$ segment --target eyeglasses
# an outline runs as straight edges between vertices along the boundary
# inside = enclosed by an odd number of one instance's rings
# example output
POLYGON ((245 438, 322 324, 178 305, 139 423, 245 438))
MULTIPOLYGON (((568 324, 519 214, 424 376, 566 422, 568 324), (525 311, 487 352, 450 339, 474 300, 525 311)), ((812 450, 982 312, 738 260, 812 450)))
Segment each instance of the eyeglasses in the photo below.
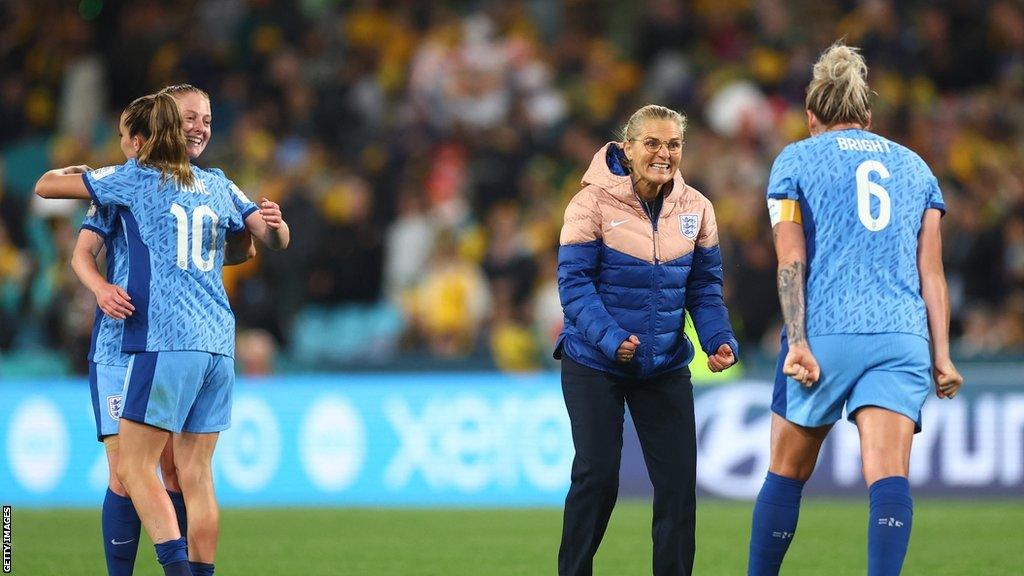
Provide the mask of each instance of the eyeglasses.
MULTIPOLYGON (((651 153, 657 153, 664 145, 669 154, 673 155, 681 153, 682 141, 677 139, 670 140, 666 142, 653 137, 643 139, 642 142, 646 150, 651 153)), ((638 141, 641 139, 635 138, 630 138, 629 141, 638 141)))

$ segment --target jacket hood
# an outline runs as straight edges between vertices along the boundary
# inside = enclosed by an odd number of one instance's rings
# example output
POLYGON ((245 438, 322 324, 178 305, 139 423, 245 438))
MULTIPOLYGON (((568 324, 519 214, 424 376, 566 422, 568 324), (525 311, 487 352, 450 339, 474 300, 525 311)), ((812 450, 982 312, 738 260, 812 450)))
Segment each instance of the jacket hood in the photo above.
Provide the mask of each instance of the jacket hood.
MULTIPOLYGON (((631 202, 635 197, 624 151, 617 142, 609 142, 596 152, 589 167, 585 173, 582 182, 583 186, 593 185, 601 188, 622 201, 631 202)), ((680 200, 687 187, 678 169, 673 174, 672 188, 665 198, 666 203, 670 202, 674 203, 680 200)))

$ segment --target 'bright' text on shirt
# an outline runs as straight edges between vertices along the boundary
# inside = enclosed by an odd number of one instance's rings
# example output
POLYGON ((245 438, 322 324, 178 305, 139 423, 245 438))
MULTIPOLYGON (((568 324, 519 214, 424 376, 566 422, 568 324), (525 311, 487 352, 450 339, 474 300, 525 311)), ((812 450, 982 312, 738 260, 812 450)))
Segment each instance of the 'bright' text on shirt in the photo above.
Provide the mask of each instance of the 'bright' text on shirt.
POLYGON ((883 140, 861 139, 838 137, 836 140, 840 150, 846 151, 849 150, 869 152, 890 152, 889 144, 883 140))

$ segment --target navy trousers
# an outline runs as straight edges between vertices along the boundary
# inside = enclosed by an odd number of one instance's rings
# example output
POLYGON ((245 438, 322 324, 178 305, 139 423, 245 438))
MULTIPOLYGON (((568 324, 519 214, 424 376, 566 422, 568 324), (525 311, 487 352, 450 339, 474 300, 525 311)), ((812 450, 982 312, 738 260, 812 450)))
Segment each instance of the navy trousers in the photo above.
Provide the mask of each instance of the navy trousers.
POLYGON ((600 544, 617 498, 623 434, 624 406, 628 406, 638 435, 654 492, 652 531, 653 545, 653 573, 657 576, 691 575, 695 551, 696 467, 696 440, 692 383, 688 367, 646 379, 616 377, 563 358, 561 372, 563 393, 570 420, 575 453, 571 474, 571 485, 565 501, 562 536, 558 560, 558 571, 561 576, 591 575, 594 556, 600 544))

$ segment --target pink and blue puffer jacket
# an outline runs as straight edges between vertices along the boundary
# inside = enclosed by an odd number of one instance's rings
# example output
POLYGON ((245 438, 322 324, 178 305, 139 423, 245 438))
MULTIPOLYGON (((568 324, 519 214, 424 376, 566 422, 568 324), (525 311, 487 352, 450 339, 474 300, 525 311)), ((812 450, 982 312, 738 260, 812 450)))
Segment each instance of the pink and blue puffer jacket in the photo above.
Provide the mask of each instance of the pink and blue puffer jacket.
POLYGON ((682 368, 690 363, 695 350, 684 333, 685 312, 689 312, 704 351, 712 356, 722 343, 728 343, 738 358, 739 350, 722 296, 723 272, 715 216, 710 201, 675 174, 656 222, 652 222, 632 186, 621 147, 611 142, 597 152, 582 181, 584 188, 572 199, 565 212, 558 259, 558 287, 566 322, 553 352, 556 359, 566 356, 578 363, 611 374, 634 377, 647 377, 682 368), (633 361, 626 363, 615 361, 616 349, 633 333, 641 342, 633 361))

